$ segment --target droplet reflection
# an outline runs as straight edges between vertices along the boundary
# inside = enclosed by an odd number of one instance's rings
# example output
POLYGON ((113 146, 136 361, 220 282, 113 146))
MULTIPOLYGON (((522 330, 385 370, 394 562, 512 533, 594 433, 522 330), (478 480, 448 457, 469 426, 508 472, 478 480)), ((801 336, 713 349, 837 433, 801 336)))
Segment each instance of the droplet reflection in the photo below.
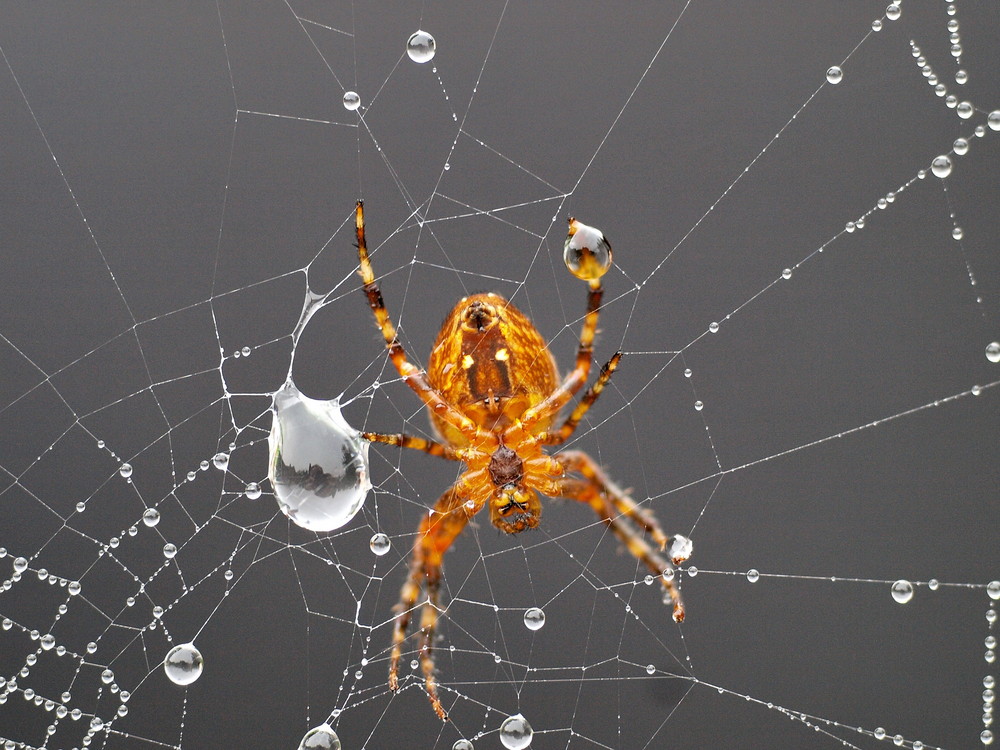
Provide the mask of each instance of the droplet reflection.
POLYGON ((359 511, 370 487, 368 464, 368 443, 344 420, 337 401, 318 401, 305 396, 289 381, 274 396, 274 411, 269 443, 269 475, 280 510, 300 527, 319 532, 331 531, 346 525, 359 511))

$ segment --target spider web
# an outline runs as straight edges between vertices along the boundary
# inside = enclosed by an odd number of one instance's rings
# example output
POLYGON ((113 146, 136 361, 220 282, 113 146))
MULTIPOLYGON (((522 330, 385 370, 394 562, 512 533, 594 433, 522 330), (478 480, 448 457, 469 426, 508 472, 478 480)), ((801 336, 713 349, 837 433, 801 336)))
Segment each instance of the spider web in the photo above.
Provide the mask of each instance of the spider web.
POLYGON ((308 729, 329 721, 345 748, 498 746, 502 719, 522 712, 534 729, 532 748, 717 747, 978 747, 992 732, 998 528, 998 366, 983 353, 1000 338, 998 168, 1000 12, 995 2, 926 2, 845 4, 668 2, 635 7, 499 2, 372 5, 310 2, 220 3, 188 7, 22 4, 4 7, 0 33, 5 267, 0 298, 0 741, 8 748, 194 748, 215 745, 295 748, 308 729), (560 262, 567 214, 604 229, 615 248, 594 358, 626 352, 620 369, 570 444, 589 452, 668 529, 694 538, 695 556, 678 572, 689 620, 676 626, 657 588, 586 507, 547 499, 540 529, 509 538, 478 518, 447 554, 436 656, 448 724, 433 716, 407 639, 399 694, 386 688, 392 614, 420 517, 456 476, 456 466, 412 451, 372 448, 373 492, 350 525, 319 536, 288 524, 266 480, 271 398, 291 366, 297 387, 315 399, 340 397, 355 428, 429 435, 425 412, 392 368, 358 286, 351 222, 355 198, 364 197, 374 267, 411 359, 423 363, 441 318, 464 293, 502 292, 533 318, 565 370, 574 353, 587 293, 560 262), (204 655, 204 674, 186 689, 165 678, 163 656, 189 641, 204 655), (425 65, 408 59, 403 44, 420 27, 436 36, 437 55, 425 65), (292 345, 308 291, 324 296, 292 345), (890 590, 899 578, 912 582, 913 600, 897 604, 890 590), (528 607, 543 608, 545 627, 531 632, 522 621, 528 607), (373 533, 389 535, 389 554, 371 554, 373 533), (358 112, 341 105, 346 90, 360 94, 358 112), (952 164, 944 178, 931 169, 940 155, 952 164))

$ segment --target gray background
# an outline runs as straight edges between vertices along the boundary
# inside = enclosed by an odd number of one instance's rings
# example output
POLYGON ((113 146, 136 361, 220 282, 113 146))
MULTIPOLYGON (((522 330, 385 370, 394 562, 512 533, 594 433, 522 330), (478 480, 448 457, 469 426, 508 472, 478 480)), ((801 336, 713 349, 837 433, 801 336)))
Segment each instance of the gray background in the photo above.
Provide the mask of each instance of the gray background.
MULTIPOLYGON (((948 179, 916 181, 852 235, 840 231, 973 130, 998 103, 1000 20, 996 2, 959 4, 966 86, 955 85, 943 3, 912 3, 849 56, 840 85, 821 87, 827 67, 844 61, 884 10, 882 2, 430 3, 299 2, 195 4, 15 3, 0 10, 3 270, 0 290, 0 547, 32 559, 28 577, 0 596, 0 614, 17 625, 0 636, 0 674, 10 679, 37 648, 26 631, 51 632, 75 654, 100 635, 99 653, 84 662, 46 652, 18 685, 55 700, 72 683, 73 706, 109 719, 118 703, 97 678, 108 665, 133 699, 98 747, 291 747, 335 708, 343 747, 449 747, 461 735, 493 748, 502 717, 521 710, 537 730, 533 747, 876 747, 875 727, 943 748, 979 746, 988 580, 998 578, 998 388, 967 393, 1000 377, 982 351, 998 338, 998 133, 975 139, 948 179), (288 526, 268 492, 256 503, 240 496, 244 482, 265 479, 268 394, 282 383, 306 284, 331 295, 296 347, 296 384, 315 399, 344 395, 351 424, 386 431, 427 432, 418 400, 394 379, 356 281, 348 221, 356 197, 365 197, 376 272, 414 360, 423 361, 441 320, 460 295, 493 288, 530 314, 564 366, 571 360, 586 292, 560 263, 565 216, 604 228, 616 249, 595 357, 629 353, 577 439, 674 532, 691 534, 700 575, 682 580, 690 619, 678 629, 644 574, 582 507, 549 501, 541 530, 508 539, 482 519, 449 553, 438 665, 453 724, 436 721, 415 679, 395 698, 384 688, 391 613, 420 514, 456 476, 454 464, 373 448, 374 493, 352 525, 323 539, 288 526), (186 692, 166 682, 156 664, 169 647, 194 638, 206 659, 205 674, 186 692), (914 38, 948 90, 978 107, 966 121, 934 94, 909 52, 914 38), (439 52, 427 66, 399 56, 418 26, 435 34, 439 52), (85 586, 64 617, 54 617, 66 593, 32 575, 40 567, 85 586), (919 587, 909 605, 892 602, 888 581, 934 579, 968 586, 919 587), (229 472, 184 474, 235 440, 229 472), (533 635, 520 622, 525 607, 544 606, 548 624, 533 635), (339 103, 345 88, 360 91, 366 128, 339 103), (377 559, 366 548, 375 529, 393 537, 391 554, 377 559), (163 513, 159 527, 126 533, 151 504, 163 513), (154 604, 171 605, 158 629, 140 634, 154 604), (833 436, 958 394, 962 397, 845 435, 833 436), (158 573, 166 540, 181 547, 174 564, 158 573), (120 458, 135 466, 131 484, 116 475, 120 458), (751 566, 766 575, 753 586, 742 575, 751 566), (417 228, 413 204, 434 221, 417 228), (966 237, 952 241, 952 212, 966 237)), ((39 746, 52 716, 14 695, 0 709, 0 736, 39 746)), ((61 722, 49 748, 78 745, 88 719, 61 722)))

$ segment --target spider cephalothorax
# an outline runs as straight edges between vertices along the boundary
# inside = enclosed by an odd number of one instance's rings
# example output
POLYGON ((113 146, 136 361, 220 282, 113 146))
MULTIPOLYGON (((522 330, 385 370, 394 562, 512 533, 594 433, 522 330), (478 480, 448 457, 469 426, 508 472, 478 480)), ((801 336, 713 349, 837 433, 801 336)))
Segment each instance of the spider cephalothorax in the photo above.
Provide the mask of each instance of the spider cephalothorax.
POLYGON ((442 720, 448 718, 439 697, 432 655, 443 557, 470 519, 488 505, 491 523, 511 535, 538 526, 542 511, 540 496, 562 497, 587 503, 636 558, 661 577, 663 587, 673 604, 673 619, 683 621, 684 611, 668 562, 659 553, 669 541, 650 510, 636 504, 586 453, 571 450, 549 455, 543 447, 565 443, 610 379, 622 356, 618 352, 603 366, 599 376, 558 428, 551 429, 561 410, 585 384, 591 368, 593 342, 603 290, 599 279, 611 265, 611 249, 602 233, 570 218, 565 260, 572 273, 589 282, 588 302, 574 368, 561 380, 546 342, 528 318, 506 299, 492 292, 462 298, 445 319, 430 354, 426 374, 409 361, 386 309, 367 253, 362 202, 356 207, 356 231, 363 287, 396 370, 426 406, 440 442, 404 434, 361 433, 370 441, 411 448, 465 463, 465 470, 421 521, 409 571, 396 611, 389 674, 390 689, 399 689, 398 665, 409 622, 422 589, 428 596, 421 608, 419 659, 431 705, 442 720))

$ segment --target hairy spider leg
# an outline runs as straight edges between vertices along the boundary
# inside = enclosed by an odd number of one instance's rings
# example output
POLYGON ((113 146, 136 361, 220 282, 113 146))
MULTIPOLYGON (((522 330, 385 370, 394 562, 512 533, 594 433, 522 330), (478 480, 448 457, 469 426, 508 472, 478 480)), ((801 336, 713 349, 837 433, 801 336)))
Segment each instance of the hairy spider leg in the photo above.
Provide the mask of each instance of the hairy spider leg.
POLYGON ((586 479, 564 478, 558 481, 560 496, 588 503, 604 523, 627 548, 632 555, 644 563, 652 573, 658 576, 665 591, 673 603, 673 618, 677 623, 684 620, 685 610, 678 590, 672 580, 665 579, 662 574, 671 567, 667 561, 643 539, 640 533, 626 523, 625 518, 649 532, 661 547, 665 544, 666 538, 651 512, 640 510, 626 493, 609 481, 597 465, 590 457, 578 452, 572 452, 565 460, 566 468, 583 474, 586 479))
POLYGON ((407 384, 436 415, 457 429, 473 444, 489 439, 478 425, 447 402, 427 381, 424 373, 409 361, 405 351, 398 339, 396 329, 386 308, 370 262, 366 244, 363 210, 363 202, 359 200, 356 206, 356 232, 359 261, 359 273, 364 283, 363 288, 377 323, 382 333, 391 360, 396 369, 407 384))
POLYGON ((429 699, 436 714, 443 720, 448 719, 439 699, 434 671, 433 643, 439 611, 438 600, 443 556, 467 524, 468 518, 456 485, 445 492, 421 523, 412 556, 408 577, 401 590, 399 603, 395 607, 396 616, 394 624, 389 676, 389 688, 395 692, 399 688, 398 665, 411 615, 415 610, 422 586, 427 591, 427 599, 421 607, 419 658, 429 699))
POLYGON ((581 331, 574 370, 568 372, 560 385, 551 394, 538 404, 526 410, 519 420, 530 431, 534 424, 558 412, 581 388, 589 376, 592 361, 593 343, 596 333, 603 290, 600 279, 589 280, 589 288, 587 309, 581 331))
POLYGON ((366 440, 404 448, 416 449, 434 456, 438 456, 450 460, 464 460, 464 453, 440 442, 433 440, 401 433, 392 433, 392 434, 363 431, 360 435, 366 440))
POLYGON ((559 429, 550 431, 541 436, 541 443, 549 445, 557 445, 563 443, 571 437, 582 419, 597 399, 617 368, 622 356, 622 352, 617 352, 610 360, 602 366, 598 379, 586 392, 559 429))

